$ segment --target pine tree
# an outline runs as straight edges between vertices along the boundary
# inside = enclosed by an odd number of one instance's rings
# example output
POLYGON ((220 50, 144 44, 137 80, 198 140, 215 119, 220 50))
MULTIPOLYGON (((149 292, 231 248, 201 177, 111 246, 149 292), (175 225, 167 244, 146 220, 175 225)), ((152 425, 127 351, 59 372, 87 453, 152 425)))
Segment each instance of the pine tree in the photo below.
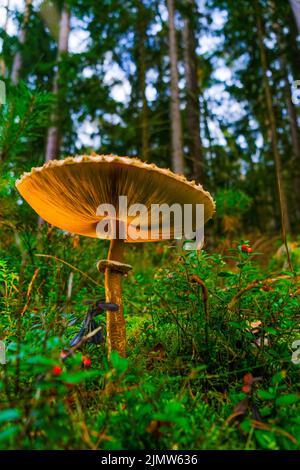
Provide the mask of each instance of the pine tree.
POLYGON ((298 31, 300 35, 300 4, 299 0, 289 0, 291 6, 293 11, 294 15, 298 30, 298 31))
POLYGON ((20 47, 15 55, 12 68, 11 77, 11 82, 15 85, 19 82, 22 66, 22 48, 25 44, 26 38, 27 25, 29 20, 31 4, 32 4, 32 0, 25 0, 25 7, 23 19, 20 30, 19 35, 19 41, 20 47))
MULTIPOLYGON (((70 29, 70 9, 68 4, 64 2, 61 13, 57 51, 57 66, 54 77, 53 84, 53 94, 57 101, 59 92, 60 70, 61 62, 64 54, 66 54, 68 50, 68 44, 70 29)), ((48 161, 58 157, 59 151, 60 141, 59 118, 59 103, 57 102, 54 108, 51 119, 51 125, 48 130, 46 144, 46 149, 45 160, 48 161)))
POLYGON ((167 4, 169 17, 169 55, 170 63, 171 85, 170 83, 171 91, 170 118, 171 122, 172 142, 172 167, 175 172, 183 174, 184 172, 184 161, 182 145, 183 140, 182 137, 182 128, 180 108, 179 89, 178 60, 176 33, 174 17, 175 13, 174 8, 174 0, 167 0, 167 4))
POLYGON ((194 0, 189 0, 185 18, 184 19, 183 37, 184 49, 184 57, 187 101, 186 107, 188 130, 188 138, 189 158, 192 163, 192 174, 195 179, 203 183, 204 179, 204 154, 200 134, 200 120, 199 97, 198 72, 198 58, 196 52, 196 41, 195 32, 197 17, 197 9, 194 0))

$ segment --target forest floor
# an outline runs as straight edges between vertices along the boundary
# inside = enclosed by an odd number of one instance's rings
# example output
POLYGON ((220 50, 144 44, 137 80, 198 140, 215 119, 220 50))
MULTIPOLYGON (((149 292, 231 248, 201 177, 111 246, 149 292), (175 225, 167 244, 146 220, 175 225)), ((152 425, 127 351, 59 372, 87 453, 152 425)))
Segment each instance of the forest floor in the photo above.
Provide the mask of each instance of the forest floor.
MULTIPOLYGON (((34 234, 28 234, 21 239, 22 245, 0 246, 0 287, 1 335, 6 347, 6 364, 0 366, 0 449, 296 449, 300 449, 300 407, 299 378, 300 341, 299 300, 300 293, 297 272, 300 268, 298 249, 292 251, 293 271, 286 265, 284 253, 277 244, 268 256, 245 241, 231 242, 226 249, 220 247, 200 253, 181 251, 172 243, 127 247, 127 259, 134 269, 124 281, 124 300, 127 325, 128 355, 126 359, 112 353, 111 364, 107 363, 105 346, 86 343, 70 357, 63 357, 70 341, 79 330, 88 308, 85 302, 104 299, 103 277, 95 269, 96 260, 105 257, 107 243, 67 236, 53 230, 36 238, 34 234), (37 254, 46 254, 50 257, 41 257, 37 254)), ((105 331, 104 315, 101 319, 105 331)))

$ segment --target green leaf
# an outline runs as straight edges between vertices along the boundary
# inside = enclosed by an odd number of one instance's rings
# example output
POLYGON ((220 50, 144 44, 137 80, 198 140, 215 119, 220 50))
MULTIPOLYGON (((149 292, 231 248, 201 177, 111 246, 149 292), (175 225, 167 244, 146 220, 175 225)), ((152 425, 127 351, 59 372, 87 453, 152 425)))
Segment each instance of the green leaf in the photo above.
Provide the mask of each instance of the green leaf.
POLYGON ((15 434, 19 431, 19 426, 10 426, 0 433, 0 441, 4 441, 5 440, 11 436, 15 434))
POLYGON ((128 360, 125 358, 120 357, 118 353, 116 351, 112 351, 110 356, 111 362, 114 368, 118 374, 121 374, 125 372, 128 366, 128 360))
POLYGON ((275 393, 273 392, 268 391, 264 390, 259 390, 258 392, 259 396, 263 399, 270 400, 275 398, 275 393))
POLYGON ((19 409, 15 409, 11 408, 13 409, 9 409, 1 411, 0 412, 0 422, 12 421, 16 420, 20 418, 21 414, 19 409))
POLYGON ((273 376, 271 383, 272 381, 272 385, 277 385, 281 383, 284 379, 286 375, 286 373, 285 371, 281 371, 277 373, 273 376))
POLYGON ((265 327, 265 331, 271 334, 274 334, 275 335, 279 333, 275 328, 271 327, 265 327))
POLYGON ((274 435, 271 433, 267 433, 263 431, 257 430, 255 432, 255 436, 258 442, 263 449, 276 449, 276 441, 274 435))
POLYGON ((194 294, 191 294, 188 296, 190 300, 195 301, 196 301, 198 297, 194 294))
POLYGON ((283 395, 276 399, 276 405, 280 406, 281 405, 288 405, 293 404, 298 402, 300 398, 298 395, 294 394, 285 394, 287 395, 283 395))
POLYGON ((231 272, 226 271, 222 271, 218 273, 219 278, 220 277, 222 277, 226 278, 235 276, 235 274, 231 272))
POLYGON ((79 383, 85 380, 93 378, 99 376, 103 372, 99 371, 93 370, 92 371, 88 371, 70 372, 65 372, 60 375, 60 377, 64 382, 69 383, 79 383))
POLYGON ((28 358, 27 361, 28 364, 32 364, 47 365, 56 365, 57 363, 57 359, 54 359, 39 355, 36 355, 36 356, 28 358))

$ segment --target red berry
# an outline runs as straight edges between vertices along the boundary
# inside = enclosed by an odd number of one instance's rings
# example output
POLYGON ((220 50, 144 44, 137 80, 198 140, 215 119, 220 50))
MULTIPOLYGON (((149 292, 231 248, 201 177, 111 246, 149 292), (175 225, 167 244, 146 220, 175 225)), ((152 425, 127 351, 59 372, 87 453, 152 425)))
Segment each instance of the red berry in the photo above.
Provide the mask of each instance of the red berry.
POLYGON ((81 359, 84 366, 89 367, 90 367, 92 362, 91 359, 90 359, 86 356, 82 355, 81 359))
POLYGON ((250 246, 247 251, 249 252, 247 253, 252 253, 253 251, 253 250, 250 246))
POLYGON ((62 372, 63 368, 62 370, 62 367, 57 365, 58 366, 53 366, 52 370, 52 374, 55 376, 59 376, 62 372))
POLYGON ((251 385, 253 382, 253 375, 250 373, 246 373, 248 374, 245 374, 243 378, 244 384, 249 385, 251 385))
POLYGON ((242 387, 242 391, 245 393, 250 393, 251 391, 251 386, 249 385, 245 385, 242 387))
POLYGON ((249 249, 247 245, 243 244, 241 247, 242 251, 244 252, 248 252, 248 248, 249 249))

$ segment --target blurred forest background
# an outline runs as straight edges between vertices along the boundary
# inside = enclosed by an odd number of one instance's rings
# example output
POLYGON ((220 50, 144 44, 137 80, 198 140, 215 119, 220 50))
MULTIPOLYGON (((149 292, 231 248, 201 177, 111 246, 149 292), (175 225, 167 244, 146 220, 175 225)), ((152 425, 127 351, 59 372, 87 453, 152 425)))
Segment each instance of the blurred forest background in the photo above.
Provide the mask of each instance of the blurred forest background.
POLYGON ((299 67, 299 1, 223 1, 217 0, 197 1, 118 1, 110 0, 98 2, 90 0, 65 2, 1 0, 0 20, 2 49, 1 58, 1 73, 7 86, 7 106, 2 112, 0 145, 1 149, 2 197, 6 194, 6 183, 11 177, 53 158, 92 152, 134 156, 173 169, 201 182, 217 198, 219 209, 227 218, 225 228, 234 230, 239 214, 248 212, 243 228, 276 233, 281 226, 276 177, 276 170, 282 186, 282 201, 286 215, 286 224, 288 232, 297 232, 300 219, 300 179, 299 88, 295 84, 299 67))
POLYGON ((291 362, 293 340, 299 339, 299 304, 300 154, 299 106, 300 102, 300 0, 0 0, 0 77, 6 88, 6 103, 2 93, 0 108, 0 337, 7 344, 8 363, 0 369, 0 448, 129 448, 300 449, 299 397, 299 366, 291 362), (54 158, 91 153, 135 156, 182 174, 203 184, 216 200, 217 214, 206 230, 208 253, 182 253, 173 243, 129 247, 128 260, 135 268, 124 285, 128 338, 129 359, 114 357, 110 368, 101 349, 85 344, 83 365, 80 353, 62 363, 61 353, 85 316, 84 300, 94 301, 104 295, 103 282, 94 265, 107 249, 107 243, 72 236, 39 223, 36 214, 19 196, 13 184, 21 174, 54 158), (287 235, 292 260, 287 260, 281 228, 287 235))

